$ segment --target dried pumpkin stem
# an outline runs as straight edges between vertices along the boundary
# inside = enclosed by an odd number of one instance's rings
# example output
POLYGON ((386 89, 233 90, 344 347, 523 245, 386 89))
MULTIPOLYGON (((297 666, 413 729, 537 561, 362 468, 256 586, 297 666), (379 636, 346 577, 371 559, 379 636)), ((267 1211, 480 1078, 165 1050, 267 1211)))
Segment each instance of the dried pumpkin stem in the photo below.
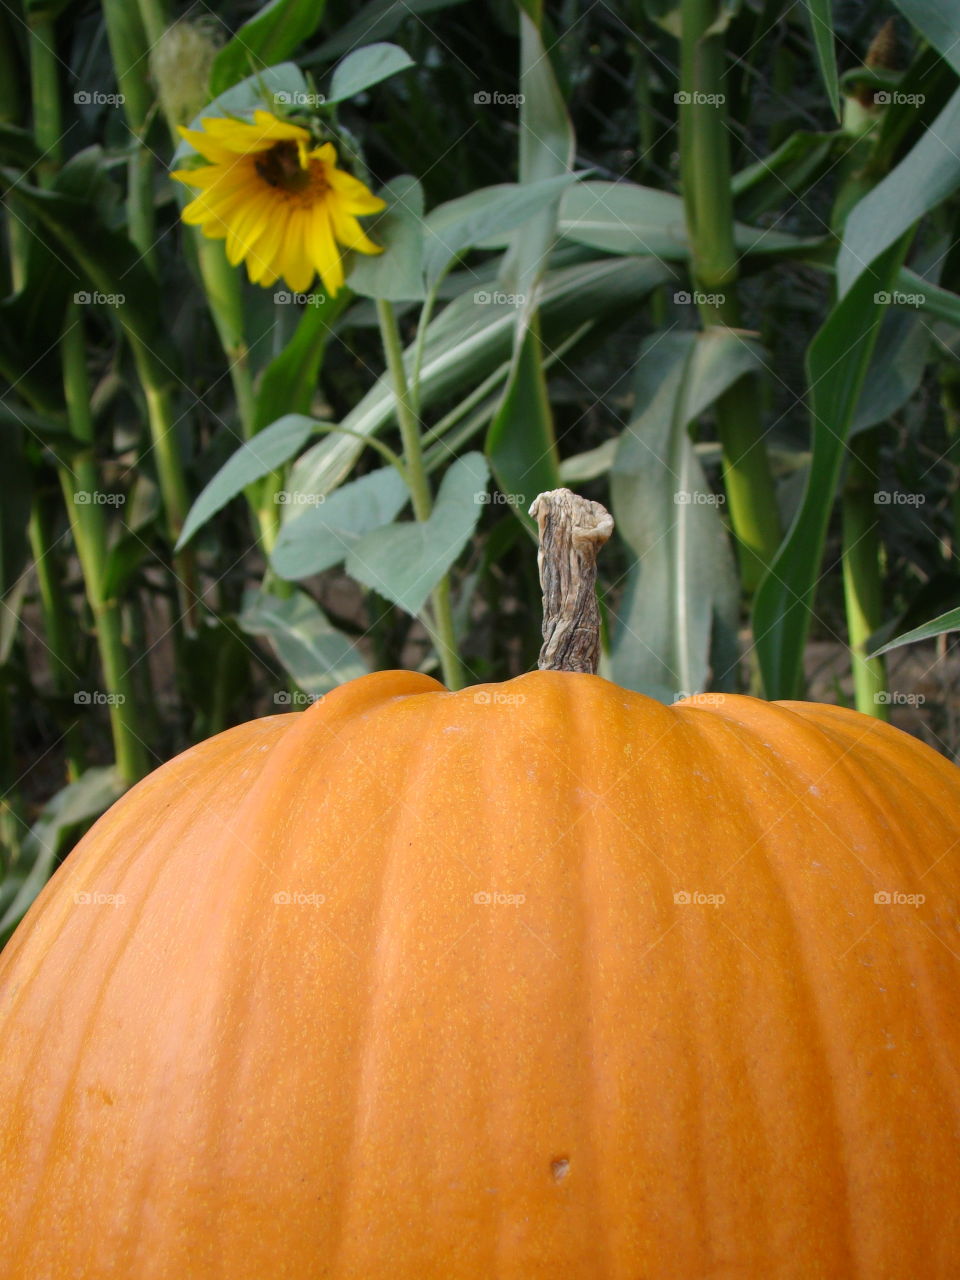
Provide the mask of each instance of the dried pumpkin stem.
POLYGON ((561 670, 596 674, 600 656, 600 619, 596 596, 597 555, 614 530, 613 518, 601 504, 583 498, 566 489, 558 489, 540 494, 531 505, 529 514, 538 521, 540 542, 538 563, 543 594, 543 643, 538 662, 540 670, 561 670))

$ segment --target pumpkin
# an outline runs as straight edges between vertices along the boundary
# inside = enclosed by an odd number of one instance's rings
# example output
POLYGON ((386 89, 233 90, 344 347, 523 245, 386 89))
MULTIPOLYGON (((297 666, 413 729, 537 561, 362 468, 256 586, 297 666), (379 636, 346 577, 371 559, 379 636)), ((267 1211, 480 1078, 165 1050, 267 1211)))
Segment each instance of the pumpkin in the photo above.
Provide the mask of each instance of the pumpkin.
POLYGON ((228 730, 161 767, 114 805, 63 863, 0 958, 0 1273, 5 1279, 258 1280, 701 1280, 705 1277, 952 1277, 960 1254, 960 947, 957 912, 960 775, 952 764, 896 729, 842 708, 707 694, 667 707, 590 674, 597 638, 589 562, 607 527, 558 495, 543 496, 547 656, 588 670, 543 670, 450 694, 425 674, 380 672, 339 688, 303 712, 269 717, 228 730))

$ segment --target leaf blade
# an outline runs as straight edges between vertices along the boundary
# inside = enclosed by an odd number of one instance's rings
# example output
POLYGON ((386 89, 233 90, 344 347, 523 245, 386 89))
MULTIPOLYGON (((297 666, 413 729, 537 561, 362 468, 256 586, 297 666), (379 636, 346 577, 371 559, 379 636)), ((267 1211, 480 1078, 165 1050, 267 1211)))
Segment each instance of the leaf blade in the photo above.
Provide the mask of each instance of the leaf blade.
POLYGON ((317 426, 314 420, 301 414, 288 414, 241 445, 202 490, 190 508, 177 544, 177 549, 185 545, 199 528, 247 486, 287 462, 304 444, 317 426))

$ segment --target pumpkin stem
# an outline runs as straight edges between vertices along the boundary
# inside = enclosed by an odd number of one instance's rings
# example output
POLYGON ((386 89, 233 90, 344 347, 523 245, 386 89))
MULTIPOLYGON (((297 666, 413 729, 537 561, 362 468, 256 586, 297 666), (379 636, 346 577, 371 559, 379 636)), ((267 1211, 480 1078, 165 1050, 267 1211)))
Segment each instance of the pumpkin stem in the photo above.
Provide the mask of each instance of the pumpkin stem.
POLYGON ((538 662, 539 669, 597 673, 600 653, 600 620, 595 591, 598 552, 612 534, 614 523, 612 517, 601 504, 582 498, 565 488, 539 494, 528 513, 538 521, 540 542, 538 564, 543 594, 543 643, 538 662))

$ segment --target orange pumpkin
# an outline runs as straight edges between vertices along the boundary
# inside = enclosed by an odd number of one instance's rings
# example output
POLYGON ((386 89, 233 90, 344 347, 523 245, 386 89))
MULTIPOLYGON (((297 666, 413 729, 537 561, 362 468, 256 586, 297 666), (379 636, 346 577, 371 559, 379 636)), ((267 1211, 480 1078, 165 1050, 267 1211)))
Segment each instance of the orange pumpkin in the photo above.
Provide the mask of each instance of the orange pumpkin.
POLYGON ((707 695, 668 708, 587 673, 544 671, 452 694, 425 675, 390 671, 358 679, 301 713, 270 717, 229 730, 161 767, 111 808, 64 863, 0 959, 0 1274, 4 1279, 257 1280, 700 1280, 704 1277, 953 1277, 960 1251, 960 948, 957 911, 960 772, 930 749, 889 726, 840 708, 707 695))

